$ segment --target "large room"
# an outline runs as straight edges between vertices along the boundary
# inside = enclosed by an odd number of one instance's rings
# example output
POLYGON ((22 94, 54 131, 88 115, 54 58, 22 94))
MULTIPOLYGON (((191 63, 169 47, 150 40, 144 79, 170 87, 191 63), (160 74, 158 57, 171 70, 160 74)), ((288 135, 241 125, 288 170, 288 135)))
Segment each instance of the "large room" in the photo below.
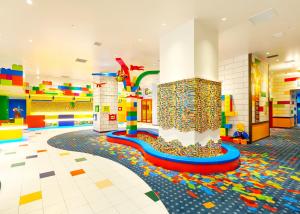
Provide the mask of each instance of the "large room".
POLYGON ((1 0, 0 12, 0 214, 189 214, 300 213, 300 24, 300 0, 210 0, 37 0, 1 0))

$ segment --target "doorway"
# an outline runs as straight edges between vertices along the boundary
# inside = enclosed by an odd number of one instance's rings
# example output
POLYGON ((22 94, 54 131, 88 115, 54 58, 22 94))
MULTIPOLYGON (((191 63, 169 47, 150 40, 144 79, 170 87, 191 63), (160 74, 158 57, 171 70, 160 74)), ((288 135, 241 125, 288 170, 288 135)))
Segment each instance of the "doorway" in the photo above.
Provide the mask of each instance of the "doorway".
POLYGON ((143 99, 141 103, 142 106, 141 111, 141 122, 148 123, 152 123, 152 99, 143 99))

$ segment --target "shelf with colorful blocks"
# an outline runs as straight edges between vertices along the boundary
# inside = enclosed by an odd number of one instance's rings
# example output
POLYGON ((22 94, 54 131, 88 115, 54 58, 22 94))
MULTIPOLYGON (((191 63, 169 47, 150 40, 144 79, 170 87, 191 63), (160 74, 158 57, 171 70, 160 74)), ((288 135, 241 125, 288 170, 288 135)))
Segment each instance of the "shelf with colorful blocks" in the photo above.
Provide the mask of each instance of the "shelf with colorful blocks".
POLYGON ((233 111, 233 99, 232 95, 223 95, 221 96, 222 104, 222 116, 220 132, 220 136, 223 141, 232 142, 236 143, 247 144, 247 140, 245 139, 238 138, 237 136, 230 136, 229 134, 230 128, 231 130, 233 126, 229 122, 229 118, 232 117, 237 116, 237 112, 233 111))
POLYGON ((62 85, 54 86, 51 81, 43 81, 39 86, 35 86, 31 87, 27 84, 26 88, 28 112, 27 121, 29 129, 30 128, 57 127, 68 126, 91 125, 93 120, 92 103, 92 95, 93 95, 90 84, 85 87, 74 86, 70 83, 66 83, 62 85), (39 110, 45 110, 42 112, 39 110))
POLYGON ((149 71, 145 71, 138 76, 139 77, 133 77, 131 80, 130 73, 130 72, 137 71, 142 71, 144 70, 144 66, 136 66, 130 65, 130 69, 121 58, 116 58, 116 60, 122 68, 118 71, 117 80, 119 82, 123 82, 124 91, 126 92, 126 112, 127 110, 126 117, 126 135, 129 137, 136 137, 137 135, 137 98, 138 100, 141 96, 140 87, 141 80, 145 77, 149 75, 154 75, 159 74, 159 70, 149 71))

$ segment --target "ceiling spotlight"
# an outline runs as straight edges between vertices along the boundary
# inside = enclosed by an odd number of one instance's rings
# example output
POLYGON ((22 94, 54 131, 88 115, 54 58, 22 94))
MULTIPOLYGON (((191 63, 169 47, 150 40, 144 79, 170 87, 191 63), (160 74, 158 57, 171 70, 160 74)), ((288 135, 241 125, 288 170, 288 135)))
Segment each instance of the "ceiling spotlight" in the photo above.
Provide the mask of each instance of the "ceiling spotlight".
POLYGON ((270 52, 266 52, 266 55, 270 55, 270 52))
POLYGON ((276 62, 279 62, 279 59, 276 59, 276 62))
POLYGON ((30 40, 27 41, 30 43, 32 43, 34 41, 30 39, 30 40))
POLYGON ((143 40, 144 39, 140 38, 139 37, 138 42, 142 42, 143 40))
POLYGON ((228 20, 226 19, 228 18, 225 17, 221 18, 221 21, 225 21, 224 22, 228 20))
POLYGON ((26 0, 26 2, 28 5, 32 5, 33 3, 33 1, 31 0, 26 0))
POLYGON ((161 26, 165 27, 167 24, 166 23, 162 23, 161 26))

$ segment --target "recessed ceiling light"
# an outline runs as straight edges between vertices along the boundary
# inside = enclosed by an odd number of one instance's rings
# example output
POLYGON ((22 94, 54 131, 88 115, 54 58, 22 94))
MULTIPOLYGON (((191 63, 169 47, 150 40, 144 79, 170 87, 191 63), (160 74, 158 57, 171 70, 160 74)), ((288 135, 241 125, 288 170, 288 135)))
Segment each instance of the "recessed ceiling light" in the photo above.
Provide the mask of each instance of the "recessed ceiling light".
POLYGON ((142 42, 143 40, 144 39, 140 38, 139 37, 138 42, 142 42))
POLYGON ((279 62, 279 59, 276 59, 276 62, 279 62))
POLYGON ((221 18, 221 21, 225 21, 224 22, 228 20, 226 19, 228 18, 225 17, 221 18))
POLYGON ((33 1, 31 0, 26 0, 26 2, 28 5, 32 5, 33 3, 33 1))
POLYGON ((266 52, 266 55, 270 55, 270 52, 266 52))
POLYGON ((163 27, 167 25, 166 23, 162 23, 161 26, 163 26, 163 27))
POLYGON ((27 41, 30 43, 32 43, 34 41, 30 39, 30 40, 27 41))

